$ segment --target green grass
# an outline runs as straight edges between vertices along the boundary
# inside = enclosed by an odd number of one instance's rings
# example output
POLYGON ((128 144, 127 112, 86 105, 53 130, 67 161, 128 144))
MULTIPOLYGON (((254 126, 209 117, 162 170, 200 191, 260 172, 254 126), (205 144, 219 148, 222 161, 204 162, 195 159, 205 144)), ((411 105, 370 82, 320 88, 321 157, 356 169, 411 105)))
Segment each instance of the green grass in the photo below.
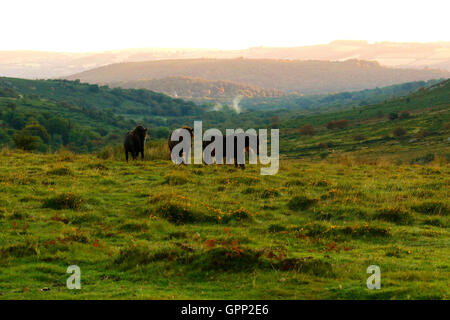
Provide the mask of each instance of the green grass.
POLYGON ((112 152, 103 159, 93 155, 76 155, 66 152, 44 155, 5 150, 0 153, 0 299, 328 299, 448 299, 450 271, 449 188, 449 165, 438 161, 431 162, 427 165, 409 164, 398 165, 393 162, 363 163, 353 160, 281 160, 279 174, 272 176, 260 176, 258 167, 248 165, 245 171, 230 166, 175 166, 169 161, 147 155, 147 161, 126 163, 112 152), (81 268, 81 290, 68 290, 66 268, 73 263, 81 268), (381 267, 381 290, 368 290, 366 268, 374 264, 381 267))

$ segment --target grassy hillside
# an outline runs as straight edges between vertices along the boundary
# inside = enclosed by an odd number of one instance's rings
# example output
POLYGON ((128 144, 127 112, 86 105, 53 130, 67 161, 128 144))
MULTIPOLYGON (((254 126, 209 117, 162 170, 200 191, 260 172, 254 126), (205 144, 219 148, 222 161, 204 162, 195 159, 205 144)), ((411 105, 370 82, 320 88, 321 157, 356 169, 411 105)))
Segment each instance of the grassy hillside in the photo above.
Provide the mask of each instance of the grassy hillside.
POLYGON ((449 80, 436 85, 436 81, 407 83, 402 85, 358 92, 346 92, 338 94, 305 98, 299 97, 292 109, 281 103, 277 106, 283 110, 260 107, 264 111, 248 109, 239 115, 224 105, 220 111, 213 111, 213 105, 199 105, 145 90, 112 89, 73 81, 31 80, 0 78, 0 145, 15 146, 14 136, 21 133, 38 137, 36 149, 43 151, 57 149, 62 146, 78 152, 98 151, 107 145, 119 145, 125 133, 139 123, 150 127, 150 139, 166 139, 171 129, 202 119, 205 127, 228 128, 252 128, 281 127, 281 149, 284 156, 297 157, 323 157, 344 151, 371 150, 378 146, 383 150, 384 146, 395 144, 413 155, 418 148, 425 153, 433 153, 434 148, 446 157, 445 146, 447 132, 450 97, 449 80), (326 129, 327 123, 338 120, 347 120, 345 129, 326 129), (297 131, 306 124, 313 127, 313 134, 301 135, 297 131), (393 131, 399 127, 407 131, 400 139, 393 138, 393 131), (401 98, 387 99, 416 89, 421 89, 401 98), (382 103, 366 105, 370 101, 384 101, 382 103), (399 119, 389 120, 394 113, 399 119), (400 116, 405 110, 407 117, 400 116))
POLYGON ((182 60, 168 60, 122 63, 110 65, 90 70, 67 77, 72 80, 79 79, 84 82, 106 84, 111 83, 185 76, 217 81, 227 80, 258 87, 280 90, 288 93, 315 94, 360 90, 413 81, 446 78, 450 75, 448 71, 430 70, 397 69, 380 66, 377 62, 350 60, 340 62, 320 61, 280 60, 258 59, 186 59, 182 60))
POLYGON ((91 85, 77 81, 55 80, 29 80, 14 78, 0 78, 0 88, 6 88, 14 90, 23 95, 29 95, 33 98, 39 97, 56 101, 61 101, 82 107, 112 112, 117 115, 126 114, 172 116, 190 115, 201 114, 205 109, 191 102, 178 99, 174 99, 164 94, 146 90, 138 90, 115 88, 110 88, 106 86, 91 85))
POLYGON ((338 112, 326 112, 315 115, 301 115, 295 118, 280 123, 282 135, 281 149, 284 154, 294 158, 303 157, 311 158, 338 157, 345 153, 351 153, 353 157, 364 159, 379 159, 388 158, 408 162, 433 160, 435 154, 450 160, 449 138, 450 134, 450 79, 404 97, 390 100, 383 103, 354 108, 345 109, 338 112), (343 124, 342 128, 332 126, 337 122, 343 124))
POLYGON ((43 299, 71 298, 132 299, 448 299, 450 270, 449 249, 449 166, 437 163, 427 166, 399 166, 388 163, 376 165, 282 160, 279 175, 260 177, 258 168, 250 166, 244 171, 228 166, 175 166, 168 160, 156 160, 126 164, 113 158, 103 160, 91 155, 75 155, 65 152, 49 155, 37 155, 3 150, 0 159, 0 299, 43 299), (381 290, 368 290, 366 268, 374 264, 381 267, 381 290), (68 290, 66 268, 74 264, 81 268, 81 290, 68 290))
POLYGON ((263 97, 243 98, 240 103, 243 109, 248 110, 295 110, 308 111, 309 113, 331 111, 339 111, 345 108, 364 106, 371 104, 375 104, 407 95, 422 88, 425 88, 442 81, 445 79, 433 79, 435 80, 410 82, 383 87, 378 87, 374 89, 367 89, 359 91, 345 92, 340 92, 328 94, 303 96, 299 95, 285 95, 278 97, 263 98, 263 97))
POLYGON ((73 81, 59 80, 28 80, 13 78, 0 78, 0 146, 7 145, 11 147, 20 145, 28 150, 37 150, 41 151, 56 150, 63 146, 77 152, 88 152, 97 151, 107 145, 114 144, 120 144, 125 133, 140 123, 145 123, 150 129, 152 139, 162 138, 166 139, 169 133, 169 127, 183 124, 183 116, 194 116, 205 113, 207 107, 179 99, 174 99, 160 93, 156 93, 148 90, 126 90, 118 88, 113 89, 73 81))
MULTIPOLYGON (((64 149, 50 153, 30 153, 3 147, 0 152, 0 298, 50 299, 73 298, 126 299, 448 299, 450 268, 450 202, 449 191, 450 79, 403 97, 377 104, 343 109, 339 112, 285 111, 276 119, 277 112, 248 112, 244 113, 206 112, 201 117, 207 122, 229 127, 254 127, 258 120, 270 127, 281 127, 280 152, 280 172, 273 176, 260 176, 259 166, 248 165, 244 171, 230 166, 211 165, 173 166, 165 140, 147 142, 145 160, 126 163, 120 143, 105 147, 113 132, 125 118, 97 119, 84 108, 18 92, 8 86, 1 89, 2 121, 12 120, 6 116, 15 110, 29 117, 25 133, 42 134, 32 119, 50 130, 57 130, 55 115, 67 117, 66 126, 94 130, 104 126, 110 131, 99 140, 76 135, 80 147, 91 141, 93 154, 75 154, 64 149), (67 267, 75 264, 81 268, 81 290, 66 289, 67 267), (377 264, 381 269, 381 290, 368 290, 366 268, 377 264)), ((173 118, 190 124, 196 115, 173 118)), ((74 86, 90 86, 69 82, 74 86)))

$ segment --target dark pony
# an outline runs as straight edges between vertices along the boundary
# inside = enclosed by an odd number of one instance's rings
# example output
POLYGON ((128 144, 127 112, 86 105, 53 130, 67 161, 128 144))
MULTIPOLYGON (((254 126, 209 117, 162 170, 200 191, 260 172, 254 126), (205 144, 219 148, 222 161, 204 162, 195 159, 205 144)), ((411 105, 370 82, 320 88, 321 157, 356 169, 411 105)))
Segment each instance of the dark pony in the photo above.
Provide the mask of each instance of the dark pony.
POLYGON ((141 154, 141 159, 144 160, 144 146, 146 139, 148 136, 147 134, 148 130, 142 126, 137 126, 134 130, 127 133, 125 137, 124 143, 125 155, 127 163, 128 161, 128 154, 130 151, 133 160, 136 160, 140 152, 141 154))

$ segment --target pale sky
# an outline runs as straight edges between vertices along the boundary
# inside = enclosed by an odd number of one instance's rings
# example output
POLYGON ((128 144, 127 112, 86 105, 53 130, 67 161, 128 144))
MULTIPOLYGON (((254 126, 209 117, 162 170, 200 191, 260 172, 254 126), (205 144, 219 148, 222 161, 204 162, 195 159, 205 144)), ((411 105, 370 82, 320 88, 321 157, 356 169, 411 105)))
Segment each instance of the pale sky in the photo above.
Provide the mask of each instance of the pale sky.
POLYGON ((336 39, 382 41, 415 42, 450 41, 449 0, 370 0, 307 0, 275 0, 271 1, 259 0, 129 0, 125 1, 109 0, 63 0, 5 0, 0 5, 0 50, 36 50, 81 52, 133 48, 199 48, 240 49, 257 46, 296 46, 326 43, 336 39))

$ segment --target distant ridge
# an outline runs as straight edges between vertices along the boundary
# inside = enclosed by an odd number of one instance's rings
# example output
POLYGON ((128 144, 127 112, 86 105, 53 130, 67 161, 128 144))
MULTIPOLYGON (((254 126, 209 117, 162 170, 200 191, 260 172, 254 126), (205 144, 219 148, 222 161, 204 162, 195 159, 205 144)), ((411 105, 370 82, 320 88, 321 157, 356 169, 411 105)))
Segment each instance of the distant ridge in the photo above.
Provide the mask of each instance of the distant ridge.
POLYGON ((377 61, 366 61, 354 59, 343 61, 296 60, 254 59, 236 58, 238 59, 186 59, 120 63, 110 65, 90 70, 67 77, 65 79, 74 80, 79 79, 84 82, 103 84, 125 83, 129 82, 176 77, 189 77, 215 81, 230 81, 251 86, 282 91, 288 93, 311 94, 319 94, 346 91, 354 91, 407 82, 423 80, 446 78, 450 77, 450 72, 430 69, 425 70, 409 69, 399 69, 381 66, 377 61))
POLYGON ((171 59, 193 59, 204 58, 229 59, 241 57, 249 59, 276 59, 341 61, 353 59, 376 61, 383 65, 393 67, 422 69, 426 68, 439 69, 450 71, 450 42, 411 43, 385 42, 370 43, 363 40, 336 40, 326 44, 292 47, 255 47, 237 50, 192 49, 186 48, 147 48, 114 50, 98 52, 75 53, 65 52, 19 51, 0 51, 0 76, 31 78, 52 78, 66 76, 113 63, 171 59))

